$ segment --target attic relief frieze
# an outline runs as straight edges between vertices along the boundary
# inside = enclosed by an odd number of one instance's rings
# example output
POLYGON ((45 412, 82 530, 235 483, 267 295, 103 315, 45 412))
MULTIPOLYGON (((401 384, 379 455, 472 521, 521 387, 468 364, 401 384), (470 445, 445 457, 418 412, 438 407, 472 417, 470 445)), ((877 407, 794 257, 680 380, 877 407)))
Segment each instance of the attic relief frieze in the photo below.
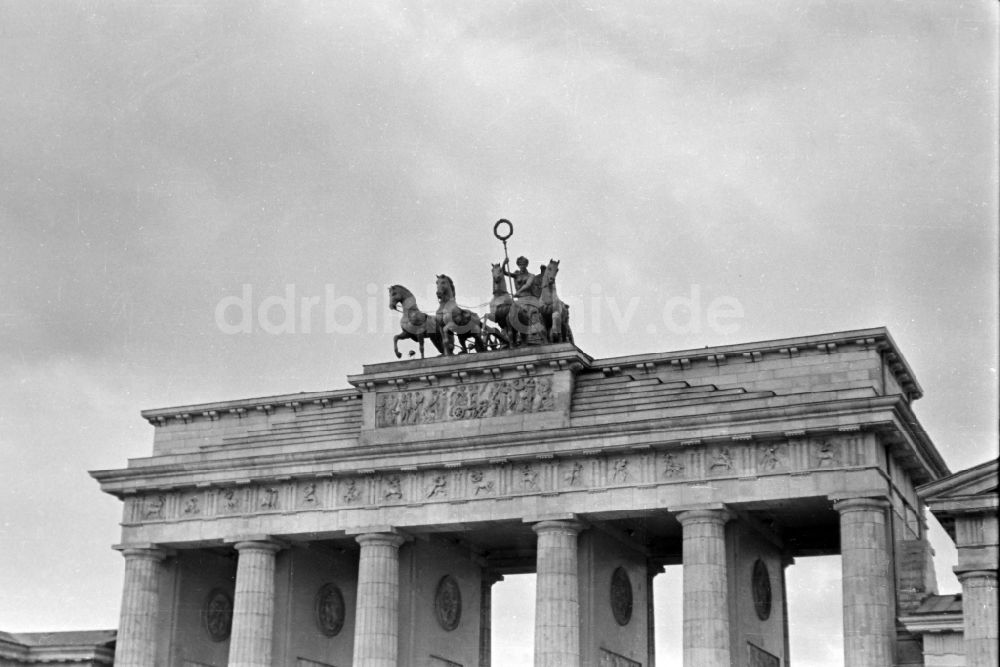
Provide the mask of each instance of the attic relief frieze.
POLYGON ((739 441, 717 445, 683 445, 661 450, 650 449, 617 453, 594 452, 567 458, 546 458, 464 465, 456 464, 440 468, 362 473, 255 484, 248 483, 175 492, 157 492, 134 496, 127 504, 126 519, 134 523, 182 520, 295 511, 473 501, 479 499, 553 493, 594 492, 620 487, 639 487, 730 478, 749 478, 875 464, 874 436, 858 435, 826 438, 805 438, 763 442, 739 441))
POLYGON ((376 396, 375 417, 377 427, 403 426, 516 415, 555 410, 555 404, 551 377, 534 377, 530 376, 508 380, 462 384, 446 387, 399 391, 379 392, 376 396))

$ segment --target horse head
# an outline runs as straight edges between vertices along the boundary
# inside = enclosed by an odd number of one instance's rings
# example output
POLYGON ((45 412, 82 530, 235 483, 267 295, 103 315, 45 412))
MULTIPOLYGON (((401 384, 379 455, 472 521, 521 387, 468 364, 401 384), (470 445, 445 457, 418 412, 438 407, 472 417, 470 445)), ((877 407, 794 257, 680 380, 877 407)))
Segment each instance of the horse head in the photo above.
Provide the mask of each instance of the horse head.
POLYGON ((404 310, 411 304, 415 304, 415 299, 412 293, 404 286, 396 284, 389 287, 389 309, 395 311, 400 303, 403 303, 404 310))
POLYGON ((556 277, 558 273, 560 260, 550 259, 548 263, 544 268, 544 271, 542 275, 542 286, 554 286, 556 277))
POLYGON ((436 295, 439 300, 450 300, 455 298, 455 288, 452 280, 447 274, 442 274, 437 276, 436 277, 436 295))

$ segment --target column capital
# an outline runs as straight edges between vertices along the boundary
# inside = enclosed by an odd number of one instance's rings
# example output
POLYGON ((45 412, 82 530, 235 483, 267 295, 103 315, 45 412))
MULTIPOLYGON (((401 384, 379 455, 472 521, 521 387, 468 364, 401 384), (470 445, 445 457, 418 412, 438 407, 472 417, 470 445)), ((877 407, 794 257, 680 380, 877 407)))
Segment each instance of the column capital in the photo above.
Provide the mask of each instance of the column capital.
POLYGON ((283 541, 272 538, 268 536, 256 535, 252 536, 244 536, 228 539, 225 542, 232 544, 235 550, 240 551, 268 551, 274 553, 288 547, 288 544, 283 541))
POLYGON ((571 533, 575 536, 587 527, 581 522, 576 520, 544 520, 536 523, 532 524, 532 529, 535 533, 540 535, 544 533, 571 533))
POLYGON ((995 584, 998 579, 998 574, 996 570, 979 569, 959 570, 957 565, 953 570, 959 582, 963 584, 967 581, 983 579, 988 583, 991 581, 995 584))
POLYGON ((712 505, 704 505, 684 507, 677 508, 673 510, 674 516, 682 526, 707 523, 714 524, 723 525, 735 518, 735 514, 723 504, 714 504, 712 505))
POLYGON ((491 587, 495 584, 499 582, 504 580, 504 576, 495 572, 491 570, 484 570, 482 578, 482 582, 487 585, 491 587))
POLYGON ((356 542, 363 546, 369 545, 380 546, 388 546, 397 548, 405 542, 405 536, 396 533, 378 532, 358 534, 355 538, 356 542))
POLYGON ((841 514, 856 511, 885 510, 890 507, 889 501, 883 496, 869 496, 851 496, 839 497, 831 496, 830 499, 833 500, 833 508, 841 514))
POLYGON ((112 546, 113 549, 118 551, 127 559, 146 559, 153 560, 158 562, 164 560, 169 554, 168 550, 153 544, 139 544, 133 545, 119 544, 112 546))

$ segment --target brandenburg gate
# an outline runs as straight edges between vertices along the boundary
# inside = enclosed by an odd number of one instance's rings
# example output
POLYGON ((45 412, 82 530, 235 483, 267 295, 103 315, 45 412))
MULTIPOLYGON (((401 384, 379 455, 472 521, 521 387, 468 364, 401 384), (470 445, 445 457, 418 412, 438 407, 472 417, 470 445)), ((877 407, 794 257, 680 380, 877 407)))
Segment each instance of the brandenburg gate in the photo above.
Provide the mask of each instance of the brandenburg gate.
POLYGON ((926 528, 915 487, 949 474, 945 464, 910 409, 922 390, 887 330, 877 328, 701 349, 594 360, 569 341, 367 365, 343 389, 150 410, 142 414, 155 427, 151 457, 130 460, 126 469, 92 472, 104 491, 124 500, 120 550, 126 562, 116 666, 487 667, 490 663, 491 586, 506 574, 535 572, 535 666, 650 667, 654 665, 652 580, 664 565, 682 565, 683 661, 688 667, 777 666, 789 662, 785 570, 800 556, 840 554, 842 563, 845 663, 858 667, 905 665, 909 638, 896 622, 904 597, 901 581, 929 563, 926 528))

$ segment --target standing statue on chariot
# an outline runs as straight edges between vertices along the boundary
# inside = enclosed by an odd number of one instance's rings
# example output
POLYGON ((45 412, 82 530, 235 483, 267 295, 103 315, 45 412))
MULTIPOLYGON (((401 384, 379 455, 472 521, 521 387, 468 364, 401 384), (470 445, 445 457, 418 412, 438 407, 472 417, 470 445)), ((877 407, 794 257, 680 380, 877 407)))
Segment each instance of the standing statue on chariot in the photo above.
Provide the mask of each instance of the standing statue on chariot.
MULTIPOLYGON (((515 291, 514 298, 529 296, 536 298, 540 298, 541 294, 540 284, 538 280, 539 276, 533 274, 528 270, 529 260, 523 256, 519 256, 516 261, 518 270, 513 273, 507 271, 509 264, 509 258, 505 258, 503 263, 504 275, 512 278, 514 283, 515 291)), ((540 270, 544 273, 544 265, 540 270)))
POLYGON ((444 355, 474 351, 479 352, 562 342, 574 342, 569 323, 569 306, 559 299, 555 284, 560 262, 552 259, 535 274, 528 271, 529 261, 524 255, 516 258, 517 270, 510 273, 506 241, 513 233, 513 227, 508 220, 499 220, 494 227, 494 236, 504 244, 504 261, 491 266, 493 293, 489 312, 481 317, 456 303, 454 281, 444 274, 436 276, 436 293, 439 303, 438 309, 434 314, 425 313, 418 308, 411 291, 400 285, 390 287, 390 309, 399 310, 403 316, 401 333, 394 338, 394 351, 397 358, 402 356, 398 349, 398 341, 404 339, 417 341, 422 359, 424 355, 424 339, 428 340, 444 355), (513 281, 514 294, 509 293, 506 277, 513 281))
POLYGON ((504 275, 512 278, 515 290, 513 297, 514 306, 509 313, 510 325, 514 330, 516 338, 515 346, 544 344, 549 342, 543 323, 541 295, 542 297, 542 280, 546 267, 541 265, 539 274, 533 274, 528 270, 529 260, 521 255, 516 261, 519 270, 512 273, 507 270, 510 259, 506 257, 502 265, 504 275))

